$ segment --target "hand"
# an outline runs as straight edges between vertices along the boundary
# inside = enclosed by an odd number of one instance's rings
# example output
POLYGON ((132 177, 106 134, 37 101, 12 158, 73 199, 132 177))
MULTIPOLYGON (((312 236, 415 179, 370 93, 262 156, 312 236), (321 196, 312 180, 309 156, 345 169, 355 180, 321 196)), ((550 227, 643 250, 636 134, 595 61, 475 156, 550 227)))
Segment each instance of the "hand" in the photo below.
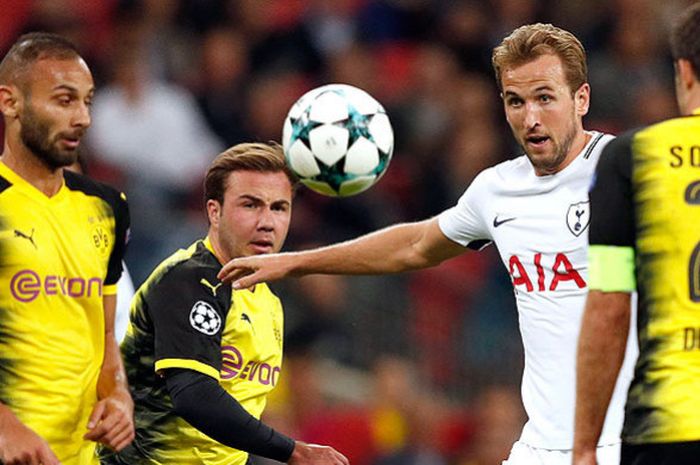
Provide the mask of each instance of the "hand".
POLYGON ((32 430, 23 424, 7 409, 2 415, 2 420, 0 420, 0 463, 7 465, 60 465, 60 462, 53 452, 50 448, 47 442, 32 430))
POLYGON ((587 449, 582 451, 580 450, 574 450, 573 456, 573 460, 572 465, 597 465, 596 452, 596 448, 589 450, 587 449))
POLYGON ((133 402, 128 392, 124 389, 115 389, 112 394, 98 401, 94 407, 87 426, 89 431, 84 435, 84 439, 98 442, 118 452, 130 444, 134 438, 133 409, 133 402))
POLYGON ((291 465, 349 465, 350 463, 346 457, 331 447, 313 444, 307 444, 300 441, 296 441, 294 450, 290 458, 287 463, 291 465))
POLYGON ((217 275, 220 280, 224 282, 232 282, 233 289, 246 289, 262 282, 268 282, 280 279, 290 274, 290 270, 291 254, 269 254, 263 255, 235 258, 224 265, 217 275))

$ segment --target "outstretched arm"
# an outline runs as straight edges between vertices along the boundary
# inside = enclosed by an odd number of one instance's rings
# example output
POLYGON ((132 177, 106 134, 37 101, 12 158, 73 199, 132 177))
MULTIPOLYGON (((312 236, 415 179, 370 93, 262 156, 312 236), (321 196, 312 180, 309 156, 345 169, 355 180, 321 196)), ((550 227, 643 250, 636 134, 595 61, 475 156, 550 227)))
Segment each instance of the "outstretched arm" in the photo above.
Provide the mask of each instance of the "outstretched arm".
POLYGON ((346 242, 306 251, 237 258, 224 265, 218 276, 222 281, 232 281, 234 288, 246 288, 258 283, 273 281, 289 276, 300 276, 308 274, 385 274, 420 269, 439 264, 443 261, 463 253, 466 249, 446 237, 439 227, 437 217, 425 221, 395 225, 346 242))
POLYGON ((292 439, 276 431, 248 413, 214 378, 192 370, 182 369, 170 369, 165 372, 167 388, 172 400, 175 413, 203 433, 222 444, 267 458, 296 465, 349 465, 347 459, 331 447, 306 444, 292 439))
POLYGON ((630 294, 625 292, 604 292, 597 290, 589 290, 578 346, 574 452, 574 465, 595 465, 597 443, 602 430, 607 410, 624 357, 629 328, 630 312, 630 294))

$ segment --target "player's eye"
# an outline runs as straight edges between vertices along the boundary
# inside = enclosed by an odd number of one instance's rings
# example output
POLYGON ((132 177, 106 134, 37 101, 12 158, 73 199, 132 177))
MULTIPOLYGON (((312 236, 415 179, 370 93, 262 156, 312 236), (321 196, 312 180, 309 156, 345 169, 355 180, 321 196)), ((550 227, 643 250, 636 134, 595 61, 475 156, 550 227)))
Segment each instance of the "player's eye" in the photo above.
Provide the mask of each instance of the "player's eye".
POLYGON ((539 100, 544 103, 548 103, 552 101, 553 99, 551 95, 544 94, 539 97, 539 100))
POLYGON ((506 104, 511 107, 518 107, 522 105, 523 101, 522 99, 514 97, 511 97, 506 99, 506 104))

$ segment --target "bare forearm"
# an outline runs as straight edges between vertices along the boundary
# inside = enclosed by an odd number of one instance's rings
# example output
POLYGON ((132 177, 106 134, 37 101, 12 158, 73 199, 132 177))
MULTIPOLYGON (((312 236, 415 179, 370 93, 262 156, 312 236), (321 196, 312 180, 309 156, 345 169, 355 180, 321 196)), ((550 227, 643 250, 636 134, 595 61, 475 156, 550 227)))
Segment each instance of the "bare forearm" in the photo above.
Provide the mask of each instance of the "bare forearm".
POLYGON ((437 229, 435 220, 427 220, 422 222, 395 225, 350 241, 313 250, 296 253, 292 275, 301 275, 317 273, 326 274, 383 274, 414 270, 432 266, 465 250, 445 238, 437 229))
POLYGON ((230 281, 235 289, 248 288, 258 283, 274 281, 289 276, 301 276, 309 274, 344 274, 348 275, 367 274, 384 274, 419 269, 434 265, 464 252, 465 248, 447 238, 440 229, 437 218, 426 221, 396 225, 347 242, 302 252, 252 256, 236 258, 223 266, 218 275, 219 279, 225 282, 230 281))
POLYGON ((128 386, 127 382, 120 351, 115 338, 114 329, 114 317, 116 309, 116 296, 112 295, 104 296, 105 328, 104 355, 99 378, 98 379, 98 397, 103 398, 109 396, 116 390, 123 390, 128 392, 128 386))
POLYGON ((626 293, 605 293, 598 291, 590 291, 587 301, 579 339, 577 359, 577 380, 574 455, 585 450, 590 451, 595 448, 603 426, 607 410, 624 357, 629 328, 630 310, 630 296, 626 293))
POLYGON ((111 394, 116 390, 123 390, 128 393, 128 385, 124 368, 119 349, 113 334, 108 333, 105 337, 105 351, 103 363, 98 381, 98 397, 103 398, 111 394))

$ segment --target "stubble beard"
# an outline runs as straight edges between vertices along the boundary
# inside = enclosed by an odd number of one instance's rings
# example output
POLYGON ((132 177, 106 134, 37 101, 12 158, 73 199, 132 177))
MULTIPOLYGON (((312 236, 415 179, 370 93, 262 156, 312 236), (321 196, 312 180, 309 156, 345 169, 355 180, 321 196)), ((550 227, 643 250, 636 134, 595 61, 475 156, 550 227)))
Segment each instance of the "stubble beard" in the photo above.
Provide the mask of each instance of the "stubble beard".
POLYGON ((566 160, 576 135, 576 129, 575 124, 572 119, 572 124, 570 125, 566 134, 561 143, 555 145, 553 157, 537 157, 528 152, 525 144, 523 147, 528 158, 537 171, 547 174, 553 174, 559 171, 561 165, 566 160))
POLYGON ((20 136, 22 142, 36 157, 40 162, 53 171, 63 167, 71 165, 77 161, 78 153, 77 149, 62 149, 58 147, 58 140, 62 134, 58 134, 52 139, 50 135, 50 128, 48 122, 37 115, 38 114, 27 104, 21 121, 20 136))

